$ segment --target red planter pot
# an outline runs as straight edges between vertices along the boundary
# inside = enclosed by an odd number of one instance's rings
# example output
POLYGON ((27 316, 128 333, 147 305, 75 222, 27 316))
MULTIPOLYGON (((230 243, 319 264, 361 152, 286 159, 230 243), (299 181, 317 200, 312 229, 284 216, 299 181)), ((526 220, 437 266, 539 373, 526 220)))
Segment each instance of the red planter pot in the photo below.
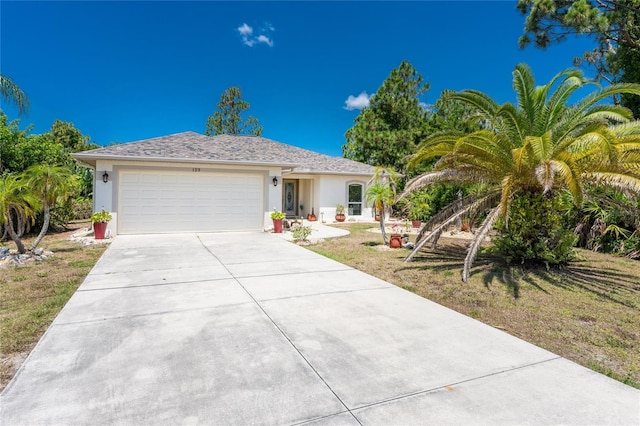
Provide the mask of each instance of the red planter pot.
POLYGON ((283 220, 281 219, 278 220, 274 219, 273 218, 274 232, 275 233, 282 233, 283 224, 283 220))
POLYGON ((94 238, 97 239, 103 239, 105 238, 105 234, 107 227, 108 223, 106 222, 96 222, 93 224, 94 234, 94 238))
POLYGON ((399 234, 391 234, 389 244, 390 248, 401 248, 402 246, 402 236, 399 234))
POLYGON ((422 224, 423 223, 419 220, 412 220, 412 227, 415 228, 420 228, 422 224))
POLYGON ((335 219, 336 221, 340 222, 344 222, 346 218, 347 217, 343 214, 336 214, 335 219))

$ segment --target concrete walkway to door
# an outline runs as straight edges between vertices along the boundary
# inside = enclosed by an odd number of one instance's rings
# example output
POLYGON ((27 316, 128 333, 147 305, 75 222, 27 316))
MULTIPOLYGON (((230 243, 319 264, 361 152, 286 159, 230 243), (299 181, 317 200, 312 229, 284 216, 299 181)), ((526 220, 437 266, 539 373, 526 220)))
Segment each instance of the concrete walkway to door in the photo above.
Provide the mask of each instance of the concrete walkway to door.
POLYGON ((118 236, 53 323, 1 397, 1 425, 71 424, 178 425, 318 424, 325 425, 490 424, 640 424, 640 392, 537 347, 394 286, 266 233, 230 233, 133 236, 118 236))

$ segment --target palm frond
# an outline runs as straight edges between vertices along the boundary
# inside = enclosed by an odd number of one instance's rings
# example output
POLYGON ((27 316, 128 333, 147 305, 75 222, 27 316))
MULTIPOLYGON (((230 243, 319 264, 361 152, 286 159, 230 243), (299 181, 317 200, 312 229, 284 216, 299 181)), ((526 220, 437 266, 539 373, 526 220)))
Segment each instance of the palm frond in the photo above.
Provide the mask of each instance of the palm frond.
POLYGON ((482 130, 470 134, 459 139, 456 144, 455 151, 456 154, 464 154, 469 155, 476 160, 476 164, 485 163, 491 163, 493 167, 499 167, 509 169, 512 167, 513 158, 511 154, 511 146, 505 146, 503 142, 505 138, 501 138, 493 132, 482 130))
POLYGON ((422 141, 419 145, 416 153, 411 158, 408 163, 408 167, 412 169, 422 162, 445 155, 453 151, 455 144, 460 137, 464 136, 464 133, 456 131, 450 132, 441 132, 435 133, 422 141))
POLYGON ((431 223, 437 223, 438 225, 432 229, 430 233, 421 239, 416 241, 414 248, 410 254, 405 258, 405 262, 411 261, 416 254, 430 241, 434 241, 434 245, 442 233, 447 227, 463 216, 479 210, 486 210, 493 206, 499 198, 500 191, 494 191, 486 195, 480 197, 476 197, 472 202, 465 205, 462 200, 458 200, 461 204, 456 207, 455 202, 449 205, 450 209, 448 209, 449 215, 439 214, 437 221, 435 217, 422 227, 427 230, 431 223))
POLYGON ((543 188, 543 193, 548 193, 552 189, 554 182, 554 178, 557 167, 555 162, 551 161, 545 161, 537 166, 535 170, 535 174, 538 181, 543 188))
POLYGON ((575 112, 582 114, 587 111, 601 100, 620 94, 629 94, 640 95, 640 84, 632 83, 617 83, 604 87, 599 90, 588 95, 574 105, 575 112))
POLYGON ((628 108, 615 105, 604 105, 598 104, 588 109, 585 113, 585 119, 592 121, 600 121, 606 124, 610 124, 610 122, 624 123, 633 120, 633 113, 628 108))
POLYGON ((640 178, 623 173, 609 172, 587 172, 582 176, 591 182, 603 184, 619 189, 640 193, 640 178))
POLYGON ((13 82, 10 78, 4 75, 0 75, 0 97, 5 100, 12 103, 17 107, 20 114, 28 113, 29 108, 29 101, 25 93, 21 90, 17 84, 13 82))
POLYGON ((499 205, 501 209, 502 213, 506 221, 508 218, 508 214, 509 200, 511 196, 514 189, 513 184, 514 178, 511 176, 505 176, 502 181, 501 184, 500 201, 499 205))
POLYGON ((441 209, 430 219, 424 223, 416 238, 416 242, 420 242, 426 231, 430 231, 433 226, 444 221, 459 210, 473 204, 481 198, 485 197, 489 194, 471 194, 454 201, 441 209))
POLYGON ((447 97, 450 99, 459 101, 475 109, 477 113, 486 118, 490 117, 494 117, 499 106, 494 100, 484 93, 476 90, 465 90, 463 91, 450 93, 447 97))
POLYGON ((540 136, 530 136, 526 138, 531 147, 534 157, 531 159, 537 163, 549 160, 552 148, 551 132, 549 131, 540 136))
POLYGON ((552 87, 559 78, 565 78, 548 100, 541 114, 541 121, 545 129, 551 128, 562 115, 566 108, 566 104, 570 96, 587 82, 583 77, 579 70, 567 70, 557 75, 545 86, 552 87))
POLYGON ((462 279, 464 282, 468 282, 471 267, 477 255, 479 248, 500 215, 501 210, 499 206, 492 209, 476 232, 475 236, 470 245, 464 263, 462 275, 462 279))
POLYGON ((481 171, 474 167, 464 165, 453 168, 437 171, 427 172, 414 178, 407 183, 403 192, 398 196, 397 200, 403 199, 411 193, 416 190, 435 183, 444 182, 469 182, 480 179, 484 175, 481 171))
POLYGON ((516 93, 518 106, 527 120, 529 129, 533 129, 533 118, 535 115, 537 105, 535 105, 534 98, 535 82, 531 70, 528 65, 519 62, 512 74, 513 78, 513 87, 516 93))
POLYGON ((634 121, 630 121, 625 123, 621 123, 611 126, 610 125, 610 130, 615 133, 618 138, 631 137, 640 135, 640 120, 636 120, 634 121))
POLYGON ((517 146, 521 146, 528 129, 526 127, 526 123, 524 123, 520 114, 516 107, 510 103, 505 103, 498 109, 497 114, 501 119, 496 127, 499 129, 501 134, 506 133, 509 137, 511 144, 517 146))

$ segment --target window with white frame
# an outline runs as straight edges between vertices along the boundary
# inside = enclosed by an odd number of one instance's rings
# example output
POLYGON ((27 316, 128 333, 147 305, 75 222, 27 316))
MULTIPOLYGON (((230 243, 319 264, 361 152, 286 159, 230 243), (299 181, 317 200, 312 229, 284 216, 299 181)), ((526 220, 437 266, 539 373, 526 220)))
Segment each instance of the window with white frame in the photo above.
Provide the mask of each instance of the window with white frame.
POLYGON ((363 189, 364 185, 361 183, 348 183, 348 214, 357 216, 362 215, 363 203, 363 189))

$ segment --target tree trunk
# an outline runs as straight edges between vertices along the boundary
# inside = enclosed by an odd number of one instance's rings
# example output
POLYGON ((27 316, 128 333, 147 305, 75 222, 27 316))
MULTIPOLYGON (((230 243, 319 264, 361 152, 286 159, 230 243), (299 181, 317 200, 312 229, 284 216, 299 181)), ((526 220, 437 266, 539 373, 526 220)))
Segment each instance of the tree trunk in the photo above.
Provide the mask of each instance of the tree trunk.
POLYGON ((14 242, 15 242, 17 249, 20 254, 25 254, 26 250, 20 238, 16 233, 14 229, 13 221, 11 217, 11 214, 7 214, 7 221, 6 225, 9 235, 14 242))
MULTIPOLYGON (((456 224, 457 230, 461 230, 462 224, 462 218, 461 216, 456 220, 456 224)), ((460 201, 462 198, 462 190, 458 190, 457 194, 458 206, 460 205, 460 201)))
POLYGON ((380 225, 383 241, 386 246, 389 242, 386 233, 384 219, 385 215, 385 211, 384 204, 382 204, 380 210, 380 225))
POLYGON ((50 223, 50 208, 47 202, 45 200, 44 209, 44 222, 41 230, 35 241, 34 241, 29 250, 31 251, 35 250, 46 234, 50 223))
POLYGON ((29 229, 27 229, 27 225, 29 225, 28 220, 25 220, 18 210, 14 206, 10 206, 8 213, 10 214, 14 214, 15 222, 12 221, 12 229, 17 237, 20 238, 24 235, 25 232, 29 232, 29 229))

